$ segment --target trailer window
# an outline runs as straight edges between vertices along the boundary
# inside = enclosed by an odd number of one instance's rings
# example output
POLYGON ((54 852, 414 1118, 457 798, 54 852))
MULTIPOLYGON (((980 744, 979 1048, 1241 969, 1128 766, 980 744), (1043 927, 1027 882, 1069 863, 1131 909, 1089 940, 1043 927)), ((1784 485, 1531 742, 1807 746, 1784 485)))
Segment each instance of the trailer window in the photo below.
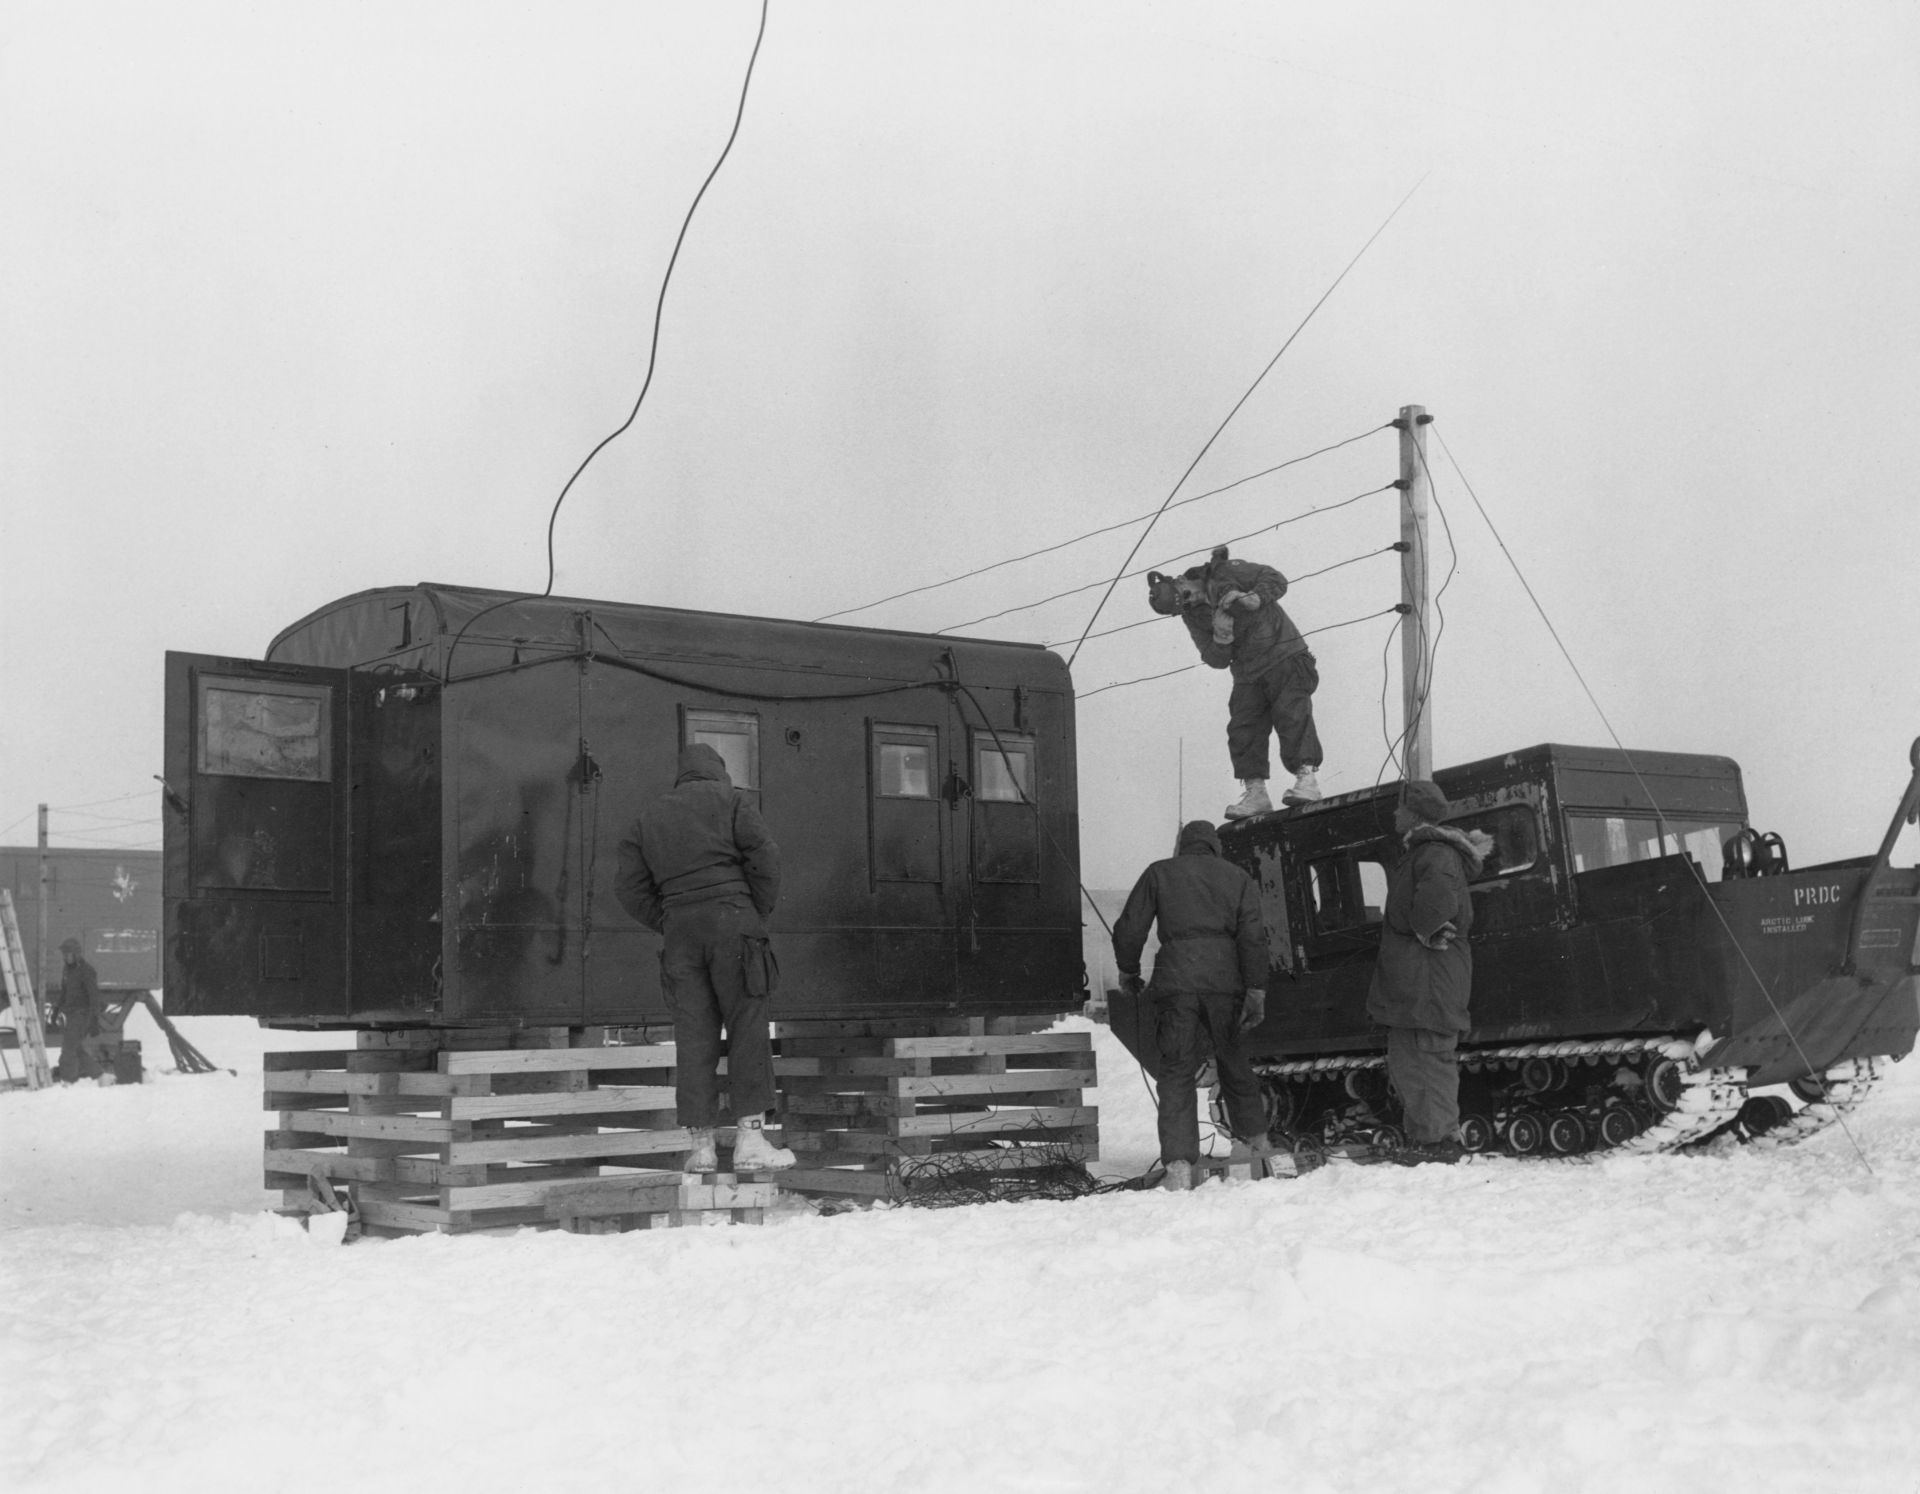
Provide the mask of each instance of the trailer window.
POLYGON ((276 684, 271 690, 236 680, 209 679, 202 681, 199 720, 199 770, 202 774, 323 782, 331 781, 330 687, 276 684))
POLYGON ((974 791, 976 799, 986 802, 1031 803, 1033 798, 1032 760, 1034 747, 1031 739, 1004 733, 976 733, 974 791))
POLYGON ((1647 817, 1571 813, 1567 820, 1569 846, 1575 873, 1678 854, 1691 855, 1708 881, 1721 878, 1724 843, 1741 828, 1737 821, 1667 819, 1662 821, 1647 817))
POLYGON ((683 746, 702 744, 712 747, 722 758, 734 787, 756 793, 759 789, 758 717, 754 714, 687 709, 684 713, 683 746))

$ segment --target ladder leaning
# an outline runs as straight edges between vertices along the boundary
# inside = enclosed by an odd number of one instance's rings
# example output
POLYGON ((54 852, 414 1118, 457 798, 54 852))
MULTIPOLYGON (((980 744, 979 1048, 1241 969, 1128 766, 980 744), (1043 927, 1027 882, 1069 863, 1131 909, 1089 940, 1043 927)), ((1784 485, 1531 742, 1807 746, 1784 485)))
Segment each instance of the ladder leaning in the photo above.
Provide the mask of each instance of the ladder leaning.
POLYGON ((16 1026, 29 1089, 49 1088, 53 1081, 48 1058, 40 1009, 28 970, 20 935, 17 915, 11 890, 0 888, 0 932, 4 932, 4 950, 0 952, 0 971, 15 1013, 16 1026))

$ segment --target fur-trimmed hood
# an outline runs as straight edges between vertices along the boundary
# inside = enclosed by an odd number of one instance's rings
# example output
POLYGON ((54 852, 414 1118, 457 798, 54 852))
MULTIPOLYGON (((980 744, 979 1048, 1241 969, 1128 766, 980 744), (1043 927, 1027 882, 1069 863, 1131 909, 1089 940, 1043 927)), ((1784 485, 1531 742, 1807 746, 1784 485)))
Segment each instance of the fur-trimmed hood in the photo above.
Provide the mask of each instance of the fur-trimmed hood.
POLYGON ((1458 851, 1468 864, 1468 874, 1470 878, 1479 874, 1494 849, 1494 840, 1486 832, 1477 830, 1464 832, 1445 825, 1422 824, 1415 827, 1405 835, 1405 841, 1409 848, 1425 842, 1445 844, 1458 851))

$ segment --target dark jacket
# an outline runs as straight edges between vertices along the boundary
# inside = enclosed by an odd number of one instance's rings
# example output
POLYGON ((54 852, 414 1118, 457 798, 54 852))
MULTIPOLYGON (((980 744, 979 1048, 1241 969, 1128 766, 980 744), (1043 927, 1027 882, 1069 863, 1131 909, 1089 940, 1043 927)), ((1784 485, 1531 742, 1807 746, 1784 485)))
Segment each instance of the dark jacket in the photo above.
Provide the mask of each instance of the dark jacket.
POLYGON ((779 852, 758 812, 733 786, 717 751, 697 743, 681 752, 676 786, 644 809, 620 844, 616 896, 624 908, 644 926, 657 932, 663 928, 666 911, 687 904, 729 898, 749 899, 763 918, 772 914, 778 900, 779 852))
POLYGON ((1186 573, 1202 580, 1208 603, 1182 611, 1182 618, 1204 662, 1212 668, 1231 668, 1234 680, 1260 679, 1285 659, 1309 652, 1300 632, 1278 602, 1289 586, 1285 577, 1272 567, 1217 555, 1206 565, 1186 573), (1219 610, 1220 599, 1234 591, 1259 595, 1261 607, 1251 610, 1236 603, 1219 610), (1223 645, 1213 641, 1216 614, 1232 620, 1233 642, 1223 645))
POLYGON ((95 968, 80 956, 71 964, 64 967, 60 994, 56 1006, 66 1030, 79 1036, 90 1036, 98 1033, 104 1004, 95 968))
POLYGON ((1197 823, 1183 830, 1177 856, 1152 863, 1139 878, 1112 933, 1116 964, 1122 974, 1137 976, 1146 936, 1157 918, 1160 941, 1152 983, 1156 990, 1208 993, 1234 992, 1265 987, 1268 975, 1268 953, 1256 886, 1244 871, 1221 857, 1218 839, 1210 827, 1197 823))
POLYGON ((1420 825, 1406 834, 1407 850, 1389 877, 1379 955, 1368 996, 1367 1015, 1386 1026, 1459 1033, 1468 1031, 1473 958, 1469 941, 1474 915, 1468 880, 1478 873, 1492 842, 1483 832, 1464 833, 1446 826, 1420 825), (1457 934, 1446 949, 1430 948, 1425 942, 1450 922, 1457 934))

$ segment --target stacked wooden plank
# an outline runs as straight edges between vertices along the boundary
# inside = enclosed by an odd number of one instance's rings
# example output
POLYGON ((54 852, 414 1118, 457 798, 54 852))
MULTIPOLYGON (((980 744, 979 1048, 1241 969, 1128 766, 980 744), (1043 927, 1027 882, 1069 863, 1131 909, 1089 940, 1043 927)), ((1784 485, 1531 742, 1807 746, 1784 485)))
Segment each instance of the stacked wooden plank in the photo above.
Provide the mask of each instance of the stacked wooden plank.
POLYGON ((934 1021, 786 1021, 777 1025, 776 1083, 785 1143, 799 1158, 796 1168, 778 1175, 781 1187, 801 1193, 873 1199, 902 1196, 916 1173, 970 1166, 1008 1167, 1059 1160, 1064 1152, 1086 1162, 1098 1158, 1097 1108, 1085 1103, 1084 1090, 1097 1082, 1090 1033, 1019 1031, 1034 1024, 1016 1019, 965 1018, 934 1021))
POLYGON ((675 1227, 763 1223, 766 1210, 774 1205, 776 1192, 773 1174, 719 1172, 699 1174, 652 1172, 554 1185, 544 1206, 547 1218, 569 1232, 595 1234, 675 1227))
POLYGON ((301 1208, 314 1170, 337 1184, 345 1182, 367 1233, 388 1234, 554 1225, 546 1206, 556 1184, 678 1169, 691 1143, 675 1118, 672 1045, 604 1046, 598 1029, 534 1029, 361 1031, 351 1051, 264 1054, 265 1109, 278 1113, 278 1125, 266 1134, 266 1187, 283 1190, 288 1208, 301 1208))

